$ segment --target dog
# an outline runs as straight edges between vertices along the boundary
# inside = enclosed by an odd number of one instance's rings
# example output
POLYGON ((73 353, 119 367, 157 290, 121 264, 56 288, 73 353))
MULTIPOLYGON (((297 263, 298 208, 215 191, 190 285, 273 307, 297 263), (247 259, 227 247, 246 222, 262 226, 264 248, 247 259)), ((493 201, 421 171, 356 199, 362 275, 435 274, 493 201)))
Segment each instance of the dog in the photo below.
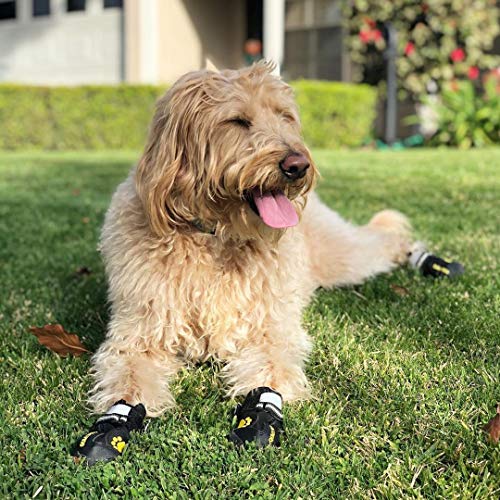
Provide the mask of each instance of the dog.
MULTIPOLYGON (((301 315, 316 289, 357 284, 406 262, 412 239, 408 218, 393 210, 380 211, 364 226, 354 226, 322 203, 313 190, 319 173, 302 138, 298 112, 291 87, 272 73, 273 65, 261 61, 248 68, 237 70, 191 72, 176 82, 158 102, 146 146, 139 163, 115 192, 104 222, 100 246, 109 283, 111 315, 106 338, 94 356, 91 372, 95 382, 89 399, 96 412, 105 412, 117 401, 130 406, 144 405, 148 415, 154 417, 175 405, 168 383, 185 363, 216 359, 225 363, 222 373, 230 397, 249 395, 254 418, 259 409, 274 410, 275 425, 281 415, 281 401, 308 399, 312 393, 304 369, 312 343, 301 323, 301 315)), ((248 423, 244 414, 238 429, 243 432, 248 423)), ((264 438, 269 441, 276 427, 273 423, 264 438)))

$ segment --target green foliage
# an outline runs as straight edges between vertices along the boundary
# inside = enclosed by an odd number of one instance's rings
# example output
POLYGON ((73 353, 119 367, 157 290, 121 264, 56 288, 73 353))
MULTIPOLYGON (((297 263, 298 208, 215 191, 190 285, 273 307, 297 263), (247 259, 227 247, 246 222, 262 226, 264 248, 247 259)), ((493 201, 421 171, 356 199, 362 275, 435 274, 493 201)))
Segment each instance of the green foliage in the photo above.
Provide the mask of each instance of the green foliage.
MULTIPOLYGON (((120 85, 115 86, 45 87, 10 85, 0 85, 0 149, 12 150, 31 149, 63 150, 80 149, 96 150, 111 149, 141 149, 144 144, 156 99, 165 91, 165 87, 120 85)), ((304 127, 304 134, 309 145, 315 147, 357 146, 370 134, 374 113, 375 93, 365 86, 328 82, 312 82, 302 81, 291 85, 296 89, 304 127)))
POLYGON ((485 94, 478 93, 471 82, 467 81, 457 82, 444 87, 439 100, 432 104, 428 102, 435 110, 438 121, 438 130, 431 140, 433 144, 457 146, 465 149, 472 146, 479 147, 500 142, 500 94, 496 87, 496 82, 490 78, 485 84, 485 94))
MULTIPOLYGON (((349 33, 348 42, 352 59, 362 66, 381 60, 381 54, 386 49, 385 26, 390 21, 397 30, 399 56, 397 60, 397 69, 401 85, 414 96, 422 96, 426 91, 426 85, 431 79, 439 84, 466 76, 475 79, 479 70, 491 69, 499 64, 498 56, 487 54, 499 32, 498 11, 495 0, 434 0, 429 2, 410 0, 381 1, 377 0, 354 0, 346 3, 345 16, 349 33)), ((357 77, 361 81, 361 73, 357 77)))
POLYGON ((56 150, 121 148, 136 149, 143 148, 156 99, 165 89, 153 86, 132 86, 128 85, 110 86, 54 87, 42 87, 14 85, 0 85, 0 149, 51 149, 56 150))
POLYGON ((367 85, 357 85, 335 82, 303 80, 292 83, 300 111, 303 130, 306 143, 314 147, 335 148, 342 146, 360 146, 371 134, 373 121, 375 117, 376 91, 367 85))

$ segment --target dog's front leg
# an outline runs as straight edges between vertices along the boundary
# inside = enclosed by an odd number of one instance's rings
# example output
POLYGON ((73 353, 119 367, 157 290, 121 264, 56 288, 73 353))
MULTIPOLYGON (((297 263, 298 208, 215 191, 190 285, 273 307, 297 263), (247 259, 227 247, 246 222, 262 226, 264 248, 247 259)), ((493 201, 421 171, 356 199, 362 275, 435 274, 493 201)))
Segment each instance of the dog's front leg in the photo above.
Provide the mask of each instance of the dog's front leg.
POLYGON ((249 442, 255 442, 260 447, 269 444, 279 445, 280 434, 283 428, 282 421, 282 402, 309 398, 310 390, 304 370, 304 365, 310 350, 310 342, 306 333, 300 326, 299 320, 293 325, 293 314, 287 322, 269 329, 259 335, 251 334, 247 343, 229 361, 224 370, 225 379, 230 386, 229 395, 234 396, 246 394, 246 400, 236 409, 237 425, 228 438, 238 444, 243 445, 249 442))
POLYGON ((106 413, 98 418, 90 430, 77 443, 73 453, 86 458, 89 464, 114 459, 122 453, 130 437, 130 432, 142 429, 146 411, 149 416, 159 416, 164 410, 174 405, 174 400, 168 386, 169 380, 181 366, 172 345, 174 336, 169 334, 168 328, 150 306, 138 310, 137 305, 133 306, 122 304, 113 313, 106 339, 93 357, 92 374, 95 382, 89 400, 97 413, 106 413))

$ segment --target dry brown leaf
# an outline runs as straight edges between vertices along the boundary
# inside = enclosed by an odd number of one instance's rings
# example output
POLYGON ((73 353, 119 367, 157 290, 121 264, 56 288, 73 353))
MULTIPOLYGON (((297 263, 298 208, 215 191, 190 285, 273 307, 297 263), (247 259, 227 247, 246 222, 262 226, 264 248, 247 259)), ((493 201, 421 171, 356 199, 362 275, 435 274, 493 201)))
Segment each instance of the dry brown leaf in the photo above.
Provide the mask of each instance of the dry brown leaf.
POLYGON ((88 217, 84 217, 80 220, 82 220, 82 223, 87 224, 90 222, 90 218, 88 217))
POLYGON ((490 439, 493 443, 497 443, 500 439, 500 403, 497 406, 497 414, 483 427, 484 431, 488 433, 490 439))
POLYGON ((30 332, 37 336, 39 342, 50 350, 58 354, 62 357, 65 357, 70 354, 77 357, 89 351, 84 347, 77 335, 65 331, 61 324, 55 324, 53 325, 46 325, 42 327, 30 327, 30 332))
POLYGON ((402 286, 394 284, 391 284, 390 287, 397 295, 402 296, 406 296, 410 294, 409 290, 406 288, 402 286))

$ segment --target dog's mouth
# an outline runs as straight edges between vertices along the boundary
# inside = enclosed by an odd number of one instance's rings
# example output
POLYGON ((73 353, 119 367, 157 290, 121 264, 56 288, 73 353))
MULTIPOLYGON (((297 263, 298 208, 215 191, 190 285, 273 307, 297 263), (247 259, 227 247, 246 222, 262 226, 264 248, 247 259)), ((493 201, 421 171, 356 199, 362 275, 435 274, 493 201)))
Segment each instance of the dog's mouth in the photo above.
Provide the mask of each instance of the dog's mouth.
POLYGON ((272 228, 280 229, 294 226, 298 224, 299 218, 297 213, 293 205, 283 191, 279 189, 275 189, 271 191, 262 192, 259 188, 255 188, 247 193, 245 197, 253 211, 257 214, 266 225, 272 228))

